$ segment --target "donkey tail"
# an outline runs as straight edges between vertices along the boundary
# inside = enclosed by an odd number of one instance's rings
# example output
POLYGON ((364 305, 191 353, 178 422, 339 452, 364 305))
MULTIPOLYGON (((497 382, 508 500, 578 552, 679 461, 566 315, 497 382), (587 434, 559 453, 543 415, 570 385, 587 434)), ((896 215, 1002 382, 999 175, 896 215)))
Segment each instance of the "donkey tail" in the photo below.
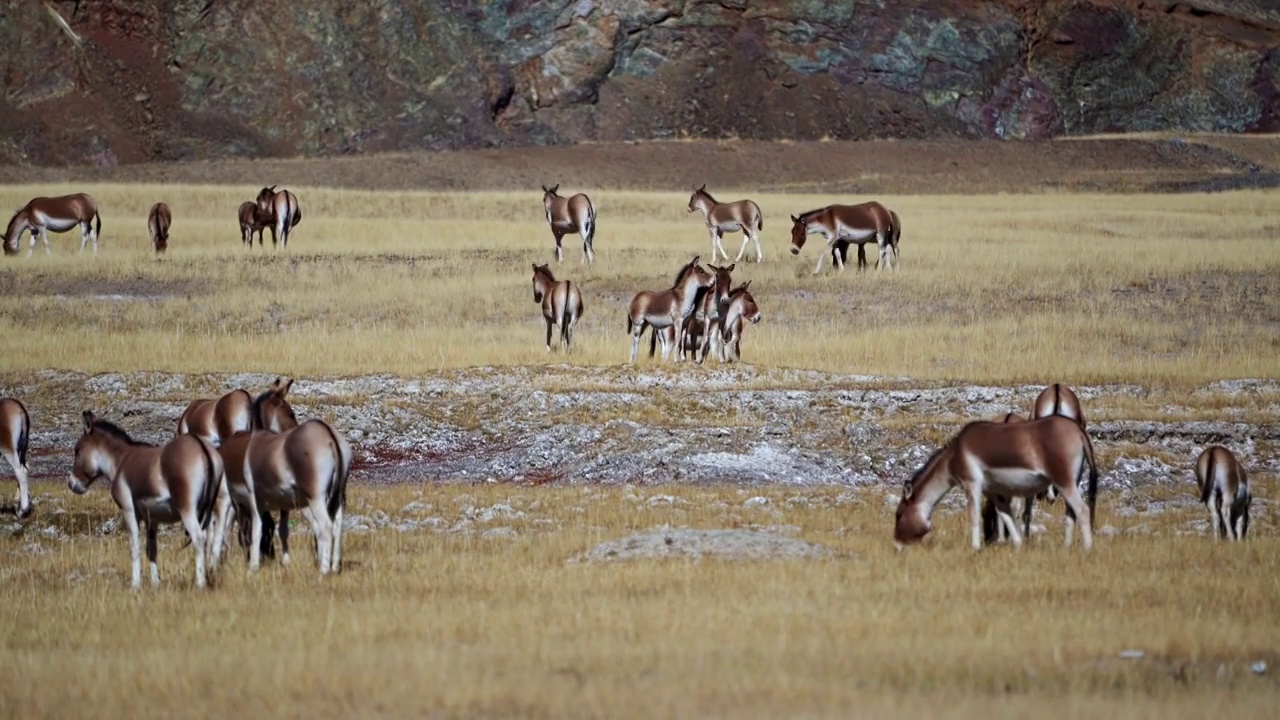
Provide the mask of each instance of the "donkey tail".
POLYGON ((1093 446, 1088 434, 1081 430, 1083 436, 1085 441, 1085 452, 1089 470, 1089 486, 1086 493, 1086 500, 1089 510, 1090 515, 1089 519, 1091 524, 1095 522, 1095 511, 1099 476, 1093 446))
POLYGON ((561 338, 567 343, 572 302, 572 289, 571 281, 566 280, 563 302, 560 314, 560 330, 561 338))
POLYGON ((1214 469, 1216 452, 1210 451, 1208 458, 1205 476, 1203 485, 1201 489, 1200 498, 1201 505, 1208 503, 1216 485, 1214 481, 1214 469))
POLYGON ((757 231, 763 231, 763 214, 760 209, 758 205, 755 205, 756 215, 756 227, 757 231))
POLYGON ((294 227, 298 225, 301 221, 303 216, 301 210, 300 205, 295 205, 292 219, 290 227, 294 227))
POLYGON ((890 211, 891 220, 890 239, 890 243, 897 255, 898 249, 901 232, 901 225, 899 217, 896 212, 890 211))
POLYGON ((212 445, 202 438, 195 437, 205 457, 208 475, 201 494, 197 508, 197 518, 202 529, 207 530, 212 519, 215 502, 224 477, 225 469, 219 453, 212 449, 212 445))
POLYGON ((328 489, 327 504, 326 508, 331 520, 335 519, 339 509, 345 507, 346 486, 353 458, 352 447, 337 432, 329 423, 321 420, 320 424, 328 431, 334 443, 337 456, 334 477, 328 489))
POLYGON ((25 468, 27 464, 27 456, 29 444, 30 420, 28 412, 24 404, 18 401, 18 405, 22 412, 23 424, 18 436, 16 446, 16 453, 20 464, 25 468))
POLYGON ((101 234, 102 221, 100 212, 95 211, 95 223, 94 236, 100 238, 101 234))

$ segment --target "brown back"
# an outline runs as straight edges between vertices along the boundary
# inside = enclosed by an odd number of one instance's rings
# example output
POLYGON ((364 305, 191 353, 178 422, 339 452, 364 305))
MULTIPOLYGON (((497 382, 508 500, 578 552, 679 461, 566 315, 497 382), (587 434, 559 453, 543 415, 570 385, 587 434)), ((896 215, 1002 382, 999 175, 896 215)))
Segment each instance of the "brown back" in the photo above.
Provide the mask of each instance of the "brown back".
POLYGON ((1033 418, 1038 419, 1054 415, 1062 416, 1076 421, 1082 429, 1087 429, 1085 418, 1079 399, 1070 388, 1060 383, 1054 383, 1040 392, 1033 405, 1033 418))

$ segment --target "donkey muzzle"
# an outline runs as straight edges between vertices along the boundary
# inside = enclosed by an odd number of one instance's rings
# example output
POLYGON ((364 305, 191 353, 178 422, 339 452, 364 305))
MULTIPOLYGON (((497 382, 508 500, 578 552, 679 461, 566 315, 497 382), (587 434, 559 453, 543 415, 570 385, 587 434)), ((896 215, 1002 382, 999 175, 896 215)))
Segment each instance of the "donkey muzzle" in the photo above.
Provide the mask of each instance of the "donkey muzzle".
POLYGON ((88 490, 73 474, 69 474, 67 482, 67 485, 71 492, 78 495, 83 494, 88 490))

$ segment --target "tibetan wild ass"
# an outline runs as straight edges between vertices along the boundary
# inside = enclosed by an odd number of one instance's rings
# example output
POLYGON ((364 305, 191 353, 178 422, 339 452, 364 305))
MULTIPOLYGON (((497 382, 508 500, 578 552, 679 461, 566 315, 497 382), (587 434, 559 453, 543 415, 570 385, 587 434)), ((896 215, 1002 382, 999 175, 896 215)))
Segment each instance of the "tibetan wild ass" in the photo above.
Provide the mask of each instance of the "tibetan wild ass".
POLYGON ((172 219, 170 208, 166 203, 160 202, 153 205, 149 213, 147 224, 150 239, 156 254, 163 254, 167 248, 170 227, 172 219))
POLYGON ((87 194, 80 193, 66 196, 33 198, 10 219, 4 236, 3 247, 5 255, 16 255, 20 250, 20 241, 23 233, 30 230, 31 238, 28 256, 34 251, 38 235, 43 242, 47 254, 51 251, 47 232, 63 233, 79 226, 82 240, 80 251, 91 241, 96 255, 101 227, 101 218, 95 198, 87 194))
MULTIPOLYGON (((711 274, 699 265, 700 256, 694 256, 691 262, 681 268, 672 287, 661 291, 641 291, 634 296, 629 306, 627 318, 627 331, 631 338, 630 362, 635 363, 639 348, 640 339, 645 329, 651 327, 658 331, 670 326, 675 328, 674 339, 678 345, 684 337, 684 330, 695 309, 699 291, 709 288, 713 281, 711 274)), ((663 360, 667 359, 672 346, 663 344, 663 360)), ((675 361, 681 361, 681 354, 677 351, 675 361)))
POLYGON ((723 330, 720 358, 722 362, 741 361, 741 341, 744 321, 757 325, 762 317, 754 298, 748 290, 751 281, 749 280, 730 292, 729 302, 722 318, 723 330))
MULTIPOLYGON (((159 524, 181 522, 190 538, 195 554, 195 583, 198 588, 206 585, 205 558, 208 545, 206 539, 216 497, 224 481, 223 461, 216 449, 205 440, 192 435, 177 435, 162 447, 135 441, 117 425, 95 418, 92 411, 83 412, 84 432, 75 445, 73 465, 67 484, 73 493, 83 494, 94 481, 102 479, 110 483, 112 496, 122 513, 129 535, 132 570, 131 587, 138 588, 141 584, 139 521, 146 523, 147 549, 152 585, 159 585, 157 558, 157 532, 159 524)), ((210 564, 215 568, 221 553, 215 542, 210 564)))
POLYGON ((276 190, 277 185, 261 188, 256 200, 260 221, 265 222, 273 234, 273 248, 278 244, 286 248, 293 228, 299 224, 302 218, 302 213, 296 196, 288 190, 276 190))
POLYGON ((560 337, 566 352, 570 350, 573 331, 584 309, 580 288, 567 280, 557 281, 546 263, 540 266, 534 262, 532 279, 533 287, 533 299, 535 303, 540 303, 546 324, 546 339, 547 351, 551 352, 552 327, 558 325, 560 329, 560 337))
MULTIPOLYGON (((900 228, 896 215, 877 202, 869 202, 857 205, 833 205, 805 212, 799 216, 790 216, 793 222, 791 248, 792 254, 799 254, 809 234, 821 234, 827 242, 813 273, 819 274, 827 253, 833 250, 837 242, 843 239, 859 246, 859 270, 866 267, 864 244, 873 240, 877 243, 879 250, 877 268, 890 267, 896 271, 900 228)), ((840 270, 844 268, 842 258, 838 257, 840 270)))
POLYGON ((12 398, 2 398, 0 402, 0 452, 12 468, 18 484, 16 515, 20 518, 27 518, 32 511, 29 491, 27 457, 29 447, 30 425, 29 415, 25 407, 19 400, 12 398))
POLYGON ((257 232, 259 245, 263 246, 263 231, 270 224, 269 219, 264 219, 259 210, 256 202, 246 201, 238 209, 238 219, 242 242, 252 248, 253 233, 257 232))
MULTIPOLYGON (((1023 497, 1036 494, 1051 484, 1057 487, 1079 523, 1082 543, 1086 551, 1093 547, 1092 529, 1098 478, 1092 445, 1086 433, 1074 421, 1057 416, 1019 423, 972 422, 964 426, 958 434, 933 454, 905 484, 903 495, 896 512, 894 540, 899 549, 922 540, 931 530, 929 518, 938 501, 955 485, 961 485, 968 499, 972 546, 976 550, 982 547, 981 506, 984 492, 998 498, 1023 497), (1086 472, 1089 478, 1088 489, 1081 492, 1086 472)), ((1007 503, 997 503, 998 514, 1016 548, 1021 546, 1022 539, 1007 503)), ((1065 542, 1070 545, 1074 522, 1069 514, 1065 542)))
POLYGON ((750 242, 754 242, 757 262, 763 262, 763 257, 759 235, 763 227, 763 218, 759 206, 753 201, 747 199, 724 203, 718 203, 705 188, 705 184, 693 190, 688 205, 688 212, 701 211, 710 236, 712 251, 712 262, 716 261, 718 254, 728 261, 729 257, 722 244, 723 235, 728 232, 742 231, 744 235, 742 245, 734 263, 742 261, 750 242))
POLYGON ((548 188, 542 185, 545 215, 555 238, 555 255, 557 263, 561 263, 563 259, 562 239, 566 234, 578 233, 583 242, 583 261, 589 265, 594 261, 593 239, 596 226, 596 214, 592 203, 586 194, 578 193, 568 198, 558 195, 558 184, 548 188))
POLYGON ((1215 537, 1234 541, 1243 540, 1248 532, 1251 495, 1246 472, 1232 452, 1223 446, 1214 445, 1205 449, 1196 460, 1195 474, 1200 490, 1200 499, 1210 514, 1210 524, 1215 537))

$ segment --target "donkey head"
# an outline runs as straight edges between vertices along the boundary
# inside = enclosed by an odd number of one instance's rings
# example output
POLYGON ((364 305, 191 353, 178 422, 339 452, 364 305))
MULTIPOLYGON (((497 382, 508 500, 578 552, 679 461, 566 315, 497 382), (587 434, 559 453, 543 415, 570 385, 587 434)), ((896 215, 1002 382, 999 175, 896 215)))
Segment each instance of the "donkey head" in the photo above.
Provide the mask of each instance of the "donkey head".
POLYGON ((252 412, 253 429, 260 429, 278 433, 298 426, 295 412, 287 401, 286 396, 293 383, 293 379, 286 380, 278 377, 269 388, 254 400, 252 412))
POLYGON ((722 308, 729 302, 729 298, 732 282, 730 274, 737 264, 733 263, 726 267, 720 267, 709 264, 707 267, 714 273, 714 290, 716 302, 722 308))
POLYGON ((807 227, 807 223, 803 218, 792 215, 791 218, 793 224, 791 230, 791 245, 790 250, 793 255, 799 254, 806 241, 808 232, 807 227))
POLYGON ((704 207, 706 202, 709 200, 709 195, 705 192, 705 183, 700 187, 693 189, 692 193, 689 200, 688 208, 688 212, 692 213, 694 211, 704 207))
POLYGON ((67 486, 74 494, 84 494, 97 479, 109 479, 115 466, 114 457, 107 447, 112 438, 128 439, 124 432, 115 426, 98 420, 92 410, 83 410, 82 415, 84 432, 75 445, 72 469, 68 477, 67 486))
POLYGON ((276 194, 276 184, 269 187, 263 187, 257 195, 256 202, 258 208, 261 213, 268 213, 270 210, 270 206, 276 194))
POLYGON ((547 264, 539 265, 532 262, 533 274, 532 278, 533 292, 533 301, 540 304, 543 300, 545 290, 545 286, 550 283, 554 283, 554 278, 547 264))

